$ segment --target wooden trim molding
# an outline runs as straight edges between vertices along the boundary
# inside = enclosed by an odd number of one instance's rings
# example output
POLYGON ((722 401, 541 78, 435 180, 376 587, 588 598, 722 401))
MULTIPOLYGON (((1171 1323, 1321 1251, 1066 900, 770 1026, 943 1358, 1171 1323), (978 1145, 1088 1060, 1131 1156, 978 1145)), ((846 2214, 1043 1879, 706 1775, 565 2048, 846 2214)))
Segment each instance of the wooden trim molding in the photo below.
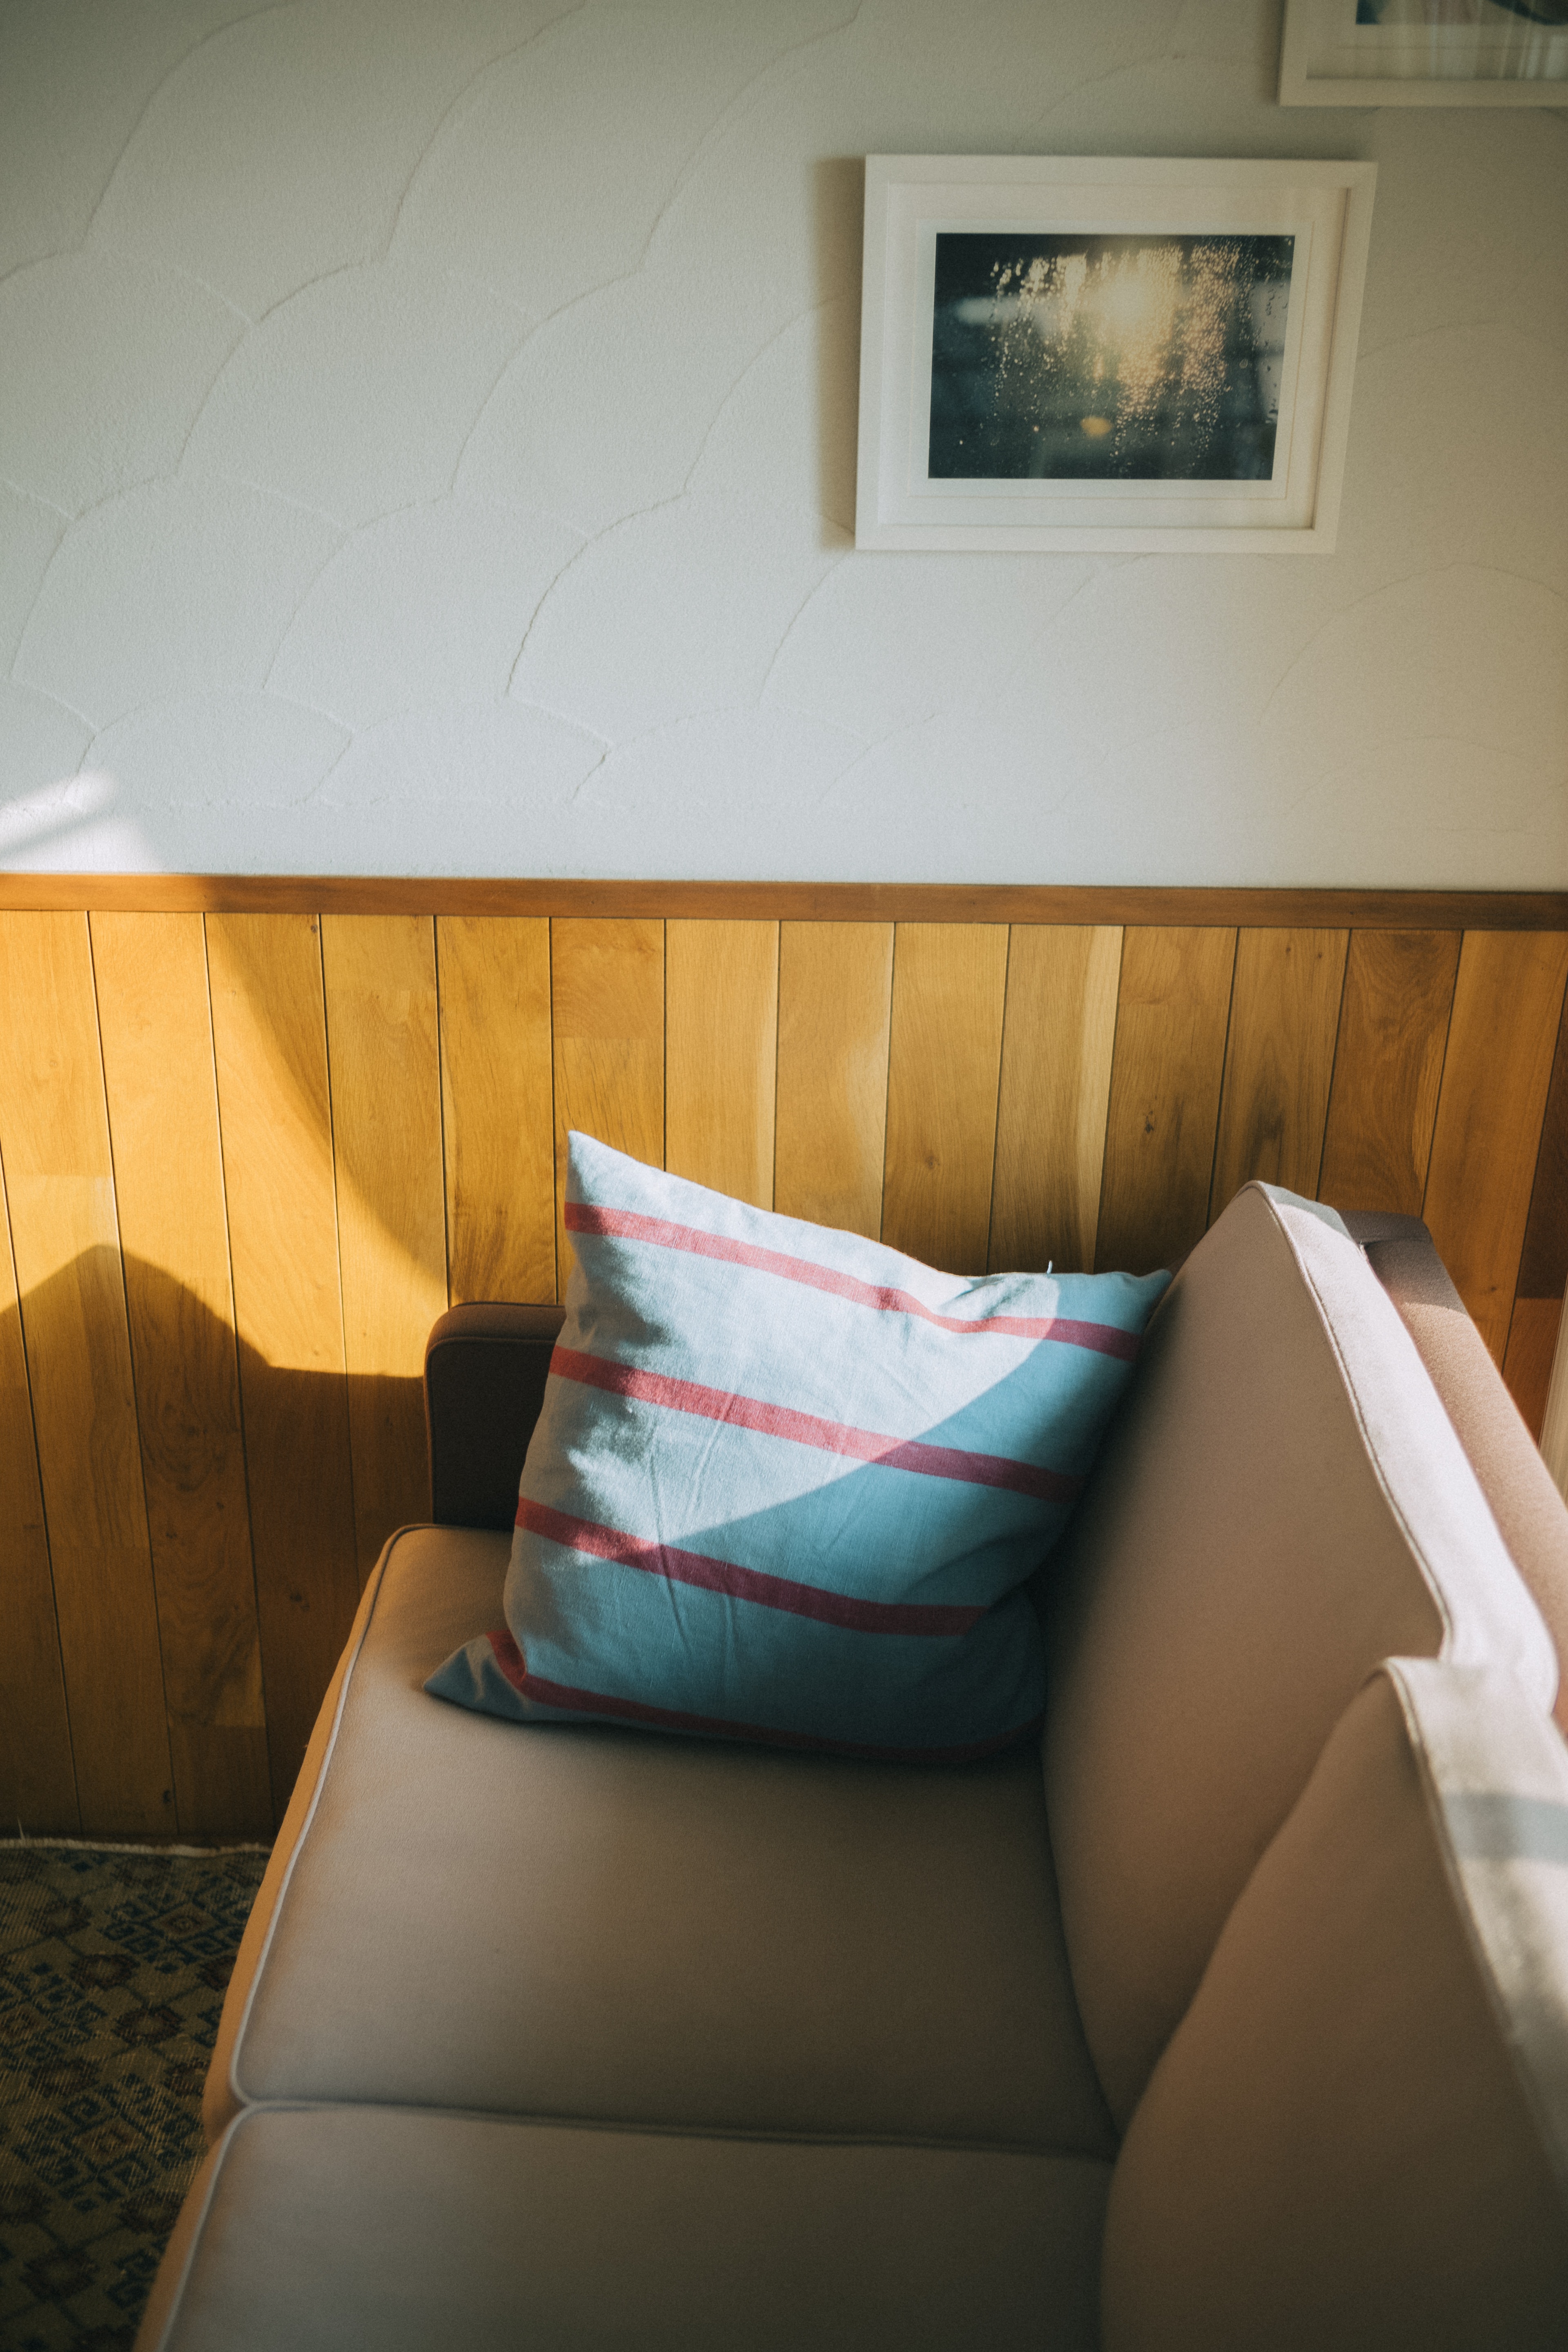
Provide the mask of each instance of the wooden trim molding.
POLYGON ((1568 930, 1568 891, 1486 891, 1112 886, 771 882, 346 877, 0 873, 0 911, 302 913, 636 919, 669 919, 1154 926, 1234 926, 1376 929, 1568 930))

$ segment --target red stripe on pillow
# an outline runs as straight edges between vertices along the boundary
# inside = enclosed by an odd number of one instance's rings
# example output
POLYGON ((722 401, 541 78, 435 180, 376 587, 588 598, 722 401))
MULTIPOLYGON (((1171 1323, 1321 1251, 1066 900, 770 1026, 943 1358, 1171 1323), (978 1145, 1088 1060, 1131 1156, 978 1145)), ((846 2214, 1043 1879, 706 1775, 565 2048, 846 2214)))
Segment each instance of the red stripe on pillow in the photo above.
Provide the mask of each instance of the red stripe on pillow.
POLYGON ((748 1266, 878 1310, 910 1315, 954 1334, 1000 1336, 1053 1341, 1077 1346, 1131 1362, 1141 1346, 1140 1337, 1114 1327, 1061 1318, 1031 1318, 1002 1315, 981 1318, 949 1318, 931 1309, 911 1293, 868 1284, 837 1269, 695 1228, 631 1212, 567 1202, 563 1212, 566 1230, 635 1240, 748 1266))
POLYGON ((932 1476, 1016 1491, 1047 1502, 1071 1502, 1081 1484, 1080 1478, 1004 1457, 900 1439, 668 1376, 646 1371, 557 1346, 551 1356, 551 1374, 654 1405, 685 1412, 876 1465, 932 1476))
POLYGON ((1039 1733, 1044 1717, 1037 1717, 988 1740, 958 1747, 898 1748, 835 1740, 784 1729, 684 1714, 554 1683, 529 1673, 523 1654, 508 1629, 491 1630, 488 1637, 500 1671, 521 1695, 556 1708, 673 1731, 742 1739, 803 1751, 847 1755, 869 1760, 906 1763, 974 1761, 997 1753, 1039 1733))
POLYGON ((967 1632, 985 1612, 982 1606, 876 1602, 795 1582, 718 1559, 642 1539, 601 1524, 559 1512, 524 1498, 520 1502, 515 1524, 550 1541, 643 1571, 848 1630, 876 1633, 928 1636, 957 1635, 967 1632))

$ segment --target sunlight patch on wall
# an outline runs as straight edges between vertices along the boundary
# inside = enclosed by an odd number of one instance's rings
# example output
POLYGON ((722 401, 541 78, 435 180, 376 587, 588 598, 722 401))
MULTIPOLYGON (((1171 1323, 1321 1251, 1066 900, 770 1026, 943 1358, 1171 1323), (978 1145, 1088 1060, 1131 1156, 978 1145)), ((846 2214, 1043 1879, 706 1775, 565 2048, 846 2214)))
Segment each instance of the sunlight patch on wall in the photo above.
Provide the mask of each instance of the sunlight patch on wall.
POLYGON ((15 872, 159 872, 165 869, 135 820, 114 806, 121 792, 115 776, 102 770, 89 770, 0 803, 0 862, 15 872))

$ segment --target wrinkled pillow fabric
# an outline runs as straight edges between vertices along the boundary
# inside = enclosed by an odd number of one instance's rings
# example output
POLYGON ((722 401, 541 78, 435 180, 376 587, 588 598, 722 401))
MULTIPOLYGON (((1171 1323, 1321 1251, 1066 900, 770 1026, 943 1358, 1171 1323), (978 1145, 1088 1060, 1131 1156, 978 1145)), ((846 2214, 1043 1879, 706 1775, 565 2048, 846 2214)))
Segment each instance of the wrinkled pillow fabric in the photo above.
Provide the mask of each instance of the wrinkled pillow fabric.
POLYGON ((900 1759, 964 1760, 1008 1745, 1038 1727, 1044 1695, 1040 1638, 1026 1584, 1064 1526, 1168 1276, 1003 1275, 971 1280, 940 1273, 865 1238, 763 1213, 572 1134, 565 1217, 576 1258, 542 1415, 527 1452, 504 1606, 508 1624, 458 1651, 426 1685, 436 1696, 524 1722, 596 1720, 900 1759))

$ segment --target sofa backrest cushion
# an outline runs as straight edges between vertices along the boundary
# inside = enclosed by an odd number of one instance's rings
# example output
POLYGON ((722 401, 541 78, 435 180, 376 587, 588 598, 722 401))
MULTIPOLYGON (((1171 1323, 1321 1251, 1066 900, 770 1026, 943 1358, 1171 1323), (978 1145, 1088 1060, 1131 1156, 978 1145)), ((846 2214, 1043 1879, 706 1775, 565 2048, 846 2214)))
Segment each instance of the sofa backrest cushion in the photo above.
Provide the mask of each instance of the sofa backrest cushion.
POLYGON ((1194 1991, 1232 1903, 1304 1785, 1332 1727, 1369 1672, 1393 1654, 1512 1666, 1544 1711, 1555 1695, 1555 1655, 1400 1317, 1342 1227, 1290 1197, 1254 1184, 1238 1195, 1184 1265, 1148 1330, 1138 1370, 1076 1516, 1047 1571, 1054 1601, 1045 1751, 1048 1808, 1069 1954, 1087 2033, 1113 2115, 1125 2121, 1194 1991))
POLYGON ((1113 2178, 1103 2256, 1102 2329, 1106 2352, 1458 2352, 1485 2345, 1522 2352, 1568 2344, 1568 1749, 1510 1675, 1394 1661, 1357 1696, 1226 1924, 1202 1983, 1131 2120, 1113 2178))

